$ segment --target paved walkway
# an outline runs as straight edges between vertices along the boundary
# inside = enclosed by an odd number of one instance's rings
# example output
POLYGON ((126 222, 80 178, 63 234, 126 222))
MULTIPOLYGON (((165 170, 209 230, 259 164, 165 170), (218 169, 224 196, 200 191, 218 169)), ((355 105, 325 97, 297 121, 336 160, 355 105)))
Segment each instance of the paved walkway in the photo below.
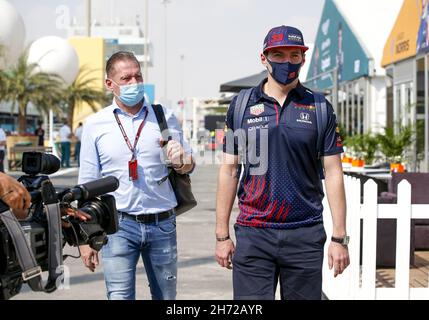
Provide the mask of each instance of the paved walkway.
MULTIPOLYGON (((194 192, 199 202, 198 206, 191 211, 178 217, 177 222, 178 246, 178 299, 197 300, 232 299, 232 271, 219 267, 214 258, 215 198, 218 166, 198 166, 192 178, 194 192)), ((94 274, 83 267, 81 260, 68 258, 64 263, 69 267, 70 277, 69 289, 58 290, 52 294, 34 293, 25 284, 20 294, 12 299, 64 299, 69 300, 82 299, 86 300, 93 299, 106 299, 102 265, 94 274)), ((142 263, 140 259, 137 280, 137 299, 151 299, 142 263)), ((62 175, 56 175, 52 180, 55 186, 74 186, 77 182, 77 169, 69 169, 62 175)), ((67 248, 65 252, 72 252, 77 254, 77 248, 67 248)), ((235 210, 231 221, 235 221, 235 210)))

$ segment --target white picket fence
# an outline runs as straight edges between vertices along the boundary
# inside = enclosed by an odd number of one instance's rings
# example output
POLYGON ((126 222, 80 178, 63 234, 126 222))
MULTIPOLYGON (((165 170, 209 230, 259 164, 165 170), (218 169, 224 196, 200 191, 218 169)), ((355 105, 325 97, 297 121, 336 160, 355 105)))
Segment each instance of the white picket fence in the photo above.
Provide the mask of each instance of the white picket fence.
MULTIPOLYGON (((363 204, 360 203, 361 195, 360 180, 345 175, 345 183, 347 202, 347 230, 351 240, 349 246, 350 264, 343 274, 334 279, 333 270, 328 269, 327 252, 329 241, 325 244, 325 256, 323 268, 323 291, 330 300, 353 300, 357 299, 374 300, 429 300, 429 288, 409 288, 410 270, 410 233, 411 219, 429 219, 429 205, 411 205, 411 185, 406 181, 402 181, 398 186, 398 199, 397 204, 377 204, 377 184, 372 180, 368 180, 364 187, 364 199, 363 204), (376 275, 377 219, 388 219, 386 218, 397 219, 397 225, 395 283, 395 288, 376 288, 376 275), (360 238, 361 228, 360 219, 363 219, 362 265, 360 267, 360 238)), ((329 239, 332 232, 332 219, 326 197, 324 203, 324 225, 329 239)))

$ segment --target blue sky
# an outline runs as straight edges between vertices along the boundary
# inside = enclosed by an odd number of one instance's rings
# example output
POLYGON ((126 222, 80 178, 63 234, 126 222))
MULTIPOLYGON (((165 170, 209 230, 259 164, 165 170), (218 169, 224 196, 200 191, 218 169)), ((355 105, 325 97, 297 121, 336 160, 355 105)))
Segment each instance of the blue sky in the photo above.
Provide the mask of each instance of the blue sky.
MULTIPOLYGON (((262 70, 259 58, 263 40, 268 30, 272 27, 283 24, 296 26, 304 33, 305 41, 309 43, 313 42, 316 35, 324 0, 302 0, 298 1, 284 0, 171 0, 167 7, 168 26, 167 31, 168 47, 167 62, 168 78, 167 82, 168 98, 174 102, 179 101, 181 94, 182 72, 180 55, 184 55, 184 71, 183 78, 184 96, 206 98, 219 96, 219 87, 221 83, 253 74, 262 70)), ((84 11, 84 0, 40 0, 36 1, 20 0, 9 0, 23 17, 26 28, 26 39, 27 43, 43 36, 51 35, 66 36, 65 30, 57 28, 58 10, 66 7, 72 18, 76 18, 78 24, 83 23, 84 11)), ((149 82, 155 84, 158 98, 164 94, 164 7, 159 0, 149 0, 149 37, 154 45, 154 58, 155 66, 149 70, 149 82)), ((125 23, 129 21, 134 23, 138 14, 143 23, 144 11, 144 0, 92 0, 93 18, 103 22, 118 18, 125 23)))

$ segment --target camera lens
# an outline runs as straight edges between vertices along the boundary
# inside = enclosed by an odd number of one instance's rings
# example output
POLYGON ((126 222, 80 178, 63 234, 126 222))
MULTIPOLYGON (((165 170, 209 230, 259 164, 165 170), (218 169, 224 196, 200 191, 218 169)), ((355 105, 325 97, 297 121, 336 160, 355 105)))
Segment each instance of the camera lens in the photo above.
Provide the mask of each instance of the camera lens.
POLYGON ((90 219, 89 223, 93 223, 100 224, 103 228, 103 217, 105 214, 104 210, 105 210, 103 203, 98 201, 92 201, 84 204, 84 206, 78 209, 80 210, 91 216, 91 221, 90 219))
POLYGON ((51 154, 47 154, 38 152, 24 152, 22 160, 22 171, 29 175, 46 174, 50 174, 54 173, 58 171, 60 167, 60 160, 55 156, 51 154))
POLYGON ((60 169, 60 164, 61 166, 60 160, 55 156, 51 154, 42 154, 42 164, 41 173, 44 174, 52 174, 56 172, 60 169))

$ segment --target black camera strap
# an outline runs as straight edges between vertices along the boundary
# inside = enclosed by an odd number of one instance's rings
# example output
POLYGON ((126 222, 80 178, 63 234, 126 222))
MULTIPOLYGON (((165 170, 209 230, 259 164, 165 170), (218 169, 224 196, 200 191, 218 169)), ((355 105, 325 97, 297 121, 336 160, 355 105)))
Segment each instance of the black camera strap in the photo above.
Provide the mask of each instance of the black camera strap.
POLYGON ((58 201, 57 203, 47 204, 45 202, 45 211, 47 216, 48 222, 49 231, 48 258, 48 275, 49 273, 48 281, 45 287, 44 291, 48 292, 52 292, 56 290, 59 283, 57 283, 57 279, 62 277, 63 273, 63 269, 62 240, 62 232, 60 211, 60 207, 58 201))
POLYGON ((56 290, 58 285, 57 280, 63 273, 62 240, 61 217, 59 203, 52 185, 49 180, 42 183, 42 196, 48 223, 48 280, 44 288, 41 277, 42 271, 41 267, 37 263, 30 242, 27 238, 19 222, 15 216, 10 210, 0 213, 0 218, 8 230, 14 246, 18 262, 22 270, 22 279, 27 282, 33 291, 37 291, 52 292, 56 290))
POLYGON ((54 187, 51 182, 52 181, 47 180, 41 183, 41 193, 47 218, 48 226, 48 272, 49 276, 44 291, 48 292, 52 292, 56 290, 59 283, 57 283, 57 279, 62 277, 63 271, 62 238, 61 213, 58 198, 54 187))
POLYGON ((27 240, 24 232, 20 224, 14 214, 9 210, 0 214, 0 217, 7 229, 14 245, 17 258, 22 270, 23 270, 22 275, 23 280, 36 285, 36 282, 41 282, 41 276, 42 272, 41 268, 37 263, 31 248, 27 240))

